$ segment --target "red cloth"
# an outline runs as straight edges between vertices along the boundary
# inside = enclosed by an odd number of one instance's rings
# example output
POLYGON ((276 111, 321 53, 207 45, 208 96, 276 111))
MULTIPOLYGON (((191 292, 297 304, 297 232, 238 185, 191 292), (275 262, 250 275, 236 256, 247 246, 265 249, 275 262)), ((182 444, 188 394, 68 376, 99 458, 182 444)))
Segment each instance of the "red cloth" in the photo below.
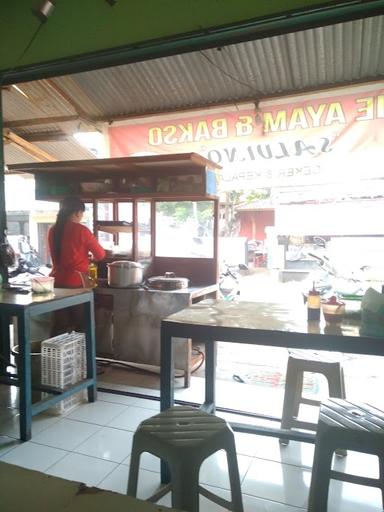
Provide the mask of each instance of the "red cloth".
POLYGON ((88 268, 89 264, 88 253, 92 253, 93 257, 96 261, 105 258, 105 251, 88 228, 79 223, 69 221, 65 224, 61 247, 61 256, 58 262, 53 255, 53 227, 48 231, 48 242, 50 251, 52 258, 53 267, 50 275, 55 277, 55 287, 77 288, 83 287, 83 281, 79 272, 84 273, 88 273, 88 268))

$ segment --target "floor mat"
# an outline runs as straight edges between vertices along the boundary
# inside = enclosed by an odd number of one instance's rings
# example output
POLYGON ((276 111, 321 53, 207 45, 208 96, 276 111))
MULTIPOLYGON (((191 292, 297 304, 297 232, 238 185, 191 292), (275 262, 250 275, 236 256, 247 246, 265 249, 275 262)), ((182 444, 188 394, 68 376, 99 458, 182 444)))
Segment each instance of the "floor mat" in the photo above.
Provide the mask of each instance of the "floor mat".
MULTIPOLYGON (((233 380, 240 383, 276 388, 285 388, 285 373, 279 369, 275 367, 248 365, 231 365, 231 367, 226 368, 222 367, 217 369, 217 378, 223 380, 233 380)), ((316 374, 308 373, 304 374, 303 390, 308 393, 315 394, 319 393, 319 382, 316 374)))

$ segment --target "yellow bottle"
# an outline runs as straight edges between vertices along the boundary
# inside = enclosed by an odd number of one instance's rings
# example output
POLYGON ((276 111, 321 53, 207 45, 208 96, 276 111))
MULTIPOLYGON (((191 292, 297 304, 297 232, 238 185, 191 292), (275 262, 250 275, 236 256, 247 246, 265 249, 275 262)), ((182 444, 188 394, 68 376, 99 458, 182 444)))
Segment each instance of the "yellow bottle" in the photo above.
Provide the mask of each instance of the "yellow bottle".
POLYGON ((320 313, 321 299, 320 294, 315 288, 315 284, 314 282, 312 290, 309 290, 307 298, 307 315, 308 321, 320 321, 320 313))
POLYGON ((98 271, 98 269, 96 263, 92 262, 89 265, 88 272, 89 278, 91 285, 91 287, 97 287, 98 271))

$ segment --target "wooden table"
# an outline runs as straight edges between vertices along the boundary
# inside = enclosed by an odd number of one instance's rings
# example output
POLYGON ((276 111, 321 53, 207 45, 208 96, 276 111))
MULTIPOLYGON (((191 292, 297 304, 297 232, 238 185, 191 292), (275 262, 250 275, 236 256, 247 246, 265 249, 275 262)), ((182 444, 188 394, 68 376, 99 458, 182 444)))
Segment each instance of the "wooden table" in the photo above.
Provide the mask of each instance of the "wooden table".
MULTIPOLYGON (((174 370, 172 350, 172 337, 190 337, 201 343, 205 343, 206 364, 205 393, 205 400, 202 408, 209 412, 215 412, 215 382, 216 360, 215 341, 252 344, 267 346, 334 351, 348 353, 384 356, 384 338, 373 337, 364 335, 357 318, 346 319, 341 325, 327 325, 323 320, 319 323, 307 322, 307 308, 282 304, 247 302, 231 302, 220 300, 207 300, 191 306, 164 319, 161 326, 161 410, 166 410, 174 404, 174 370)), ((274 428, 260 427, 236 423, 231 426, 237 431, 267 435, 310 442, 314 442, 314 434, 294 431, 284 431, 274 428)), ((163 465, 163 481, 167 481, 164 469, 163 465)))
MULTIPOLYGON (((17 331, 19 347, 18 377, 6 373, 3 368, 0 383, 19 386, 20 390, 19 398, 20 406, 20 439, 24 441, 31 439, 32 417, 54 405, 61 400, 87 387, 88 393, 88 400, 92 402, 96 400, 96 363, 94 321, 94 304, 93 291, 85 289, 55 289, 53 293, 45 294, 20 294, 4 290, 0 290, 1 352, 5 359, 9 358, 9 333, 8 326, 12 317, 17 317, 17 331), (75 385, 65 390, 55 390, 53 396, 32 404, 31 395, 31 366, 30 319, 34 316, 73 306, 85 303, 86 347, 87 378, 75 385)), ((49 388, 44 390, 49 392, 49 388)))
POLYGON ((177 510, 143 501, 139 499, 92 487, 88 487, 83 484, 44 474, 40 472, 0 462, 0 485, 1 493, 0 500, 2 512, 82 512, 86 511, 99 512, 111 511, 116 512, 177 512, 177 510))

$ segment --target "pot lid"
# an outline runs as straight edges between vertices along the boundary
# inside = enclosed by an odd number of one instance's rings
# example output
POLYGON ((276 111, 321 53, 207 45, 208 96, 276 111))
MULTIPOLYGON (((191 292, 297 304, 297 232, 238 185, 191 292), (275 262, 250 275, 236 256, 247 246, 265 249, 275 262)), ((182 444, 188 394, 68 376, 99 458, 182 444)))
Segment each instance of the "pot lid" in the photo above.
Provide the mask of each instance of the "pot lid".
POLYGON ((176 289, 187 288, 189 284, 189 279, 181 277, 169 277, 165 275, 163 276, 155 276, 148 278, 147 282, 150 287, 160 289, 167 290, 176 289))
POLYGON ((141 264, 138 262, 126 260, 119 260, 107 264, 108 267, 123 268, 143 268, 141 264))

